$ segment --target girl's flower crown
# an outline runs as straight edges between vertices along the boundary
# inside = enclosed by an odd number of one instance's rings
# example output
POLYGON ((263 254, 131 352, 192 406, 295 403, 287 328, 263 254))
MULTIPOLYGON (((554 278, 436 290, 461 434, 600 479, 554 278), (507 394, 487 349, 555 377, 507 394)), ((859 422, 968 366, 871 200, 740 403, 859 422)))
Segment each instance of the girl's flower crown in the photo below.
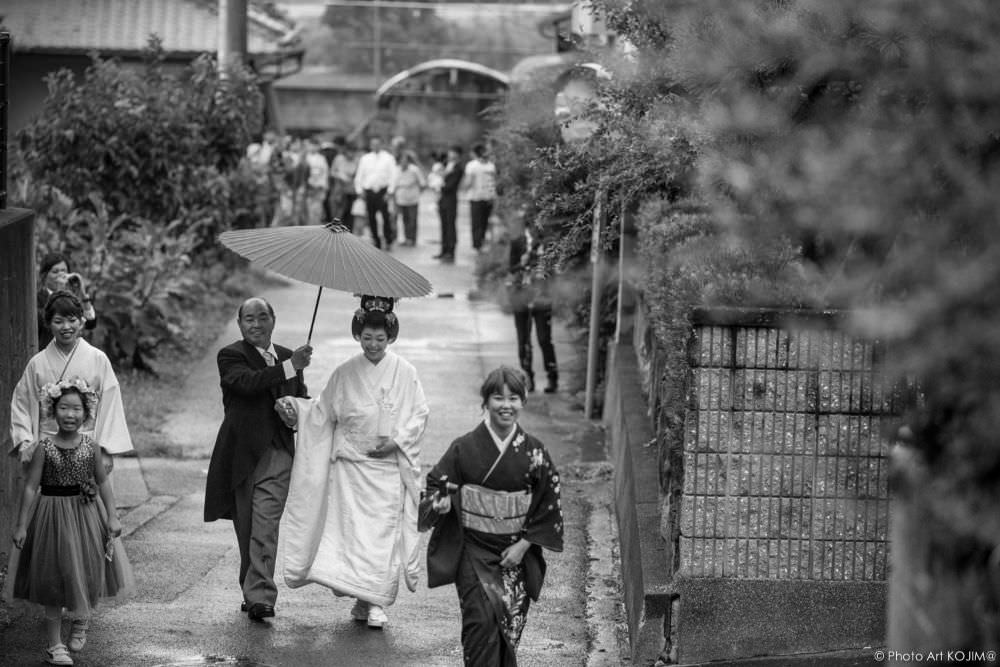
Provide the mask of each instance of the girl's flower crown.
POLYGON ((72 379, 46 383, 41 389, 41 401, 45 417, 54 418, 55 410, 55 405, 58 400, 67 390, 74 388, 79 391, 84 401, 88 416, 87 423, 91 425, 95 417, 98 401, 97 395, 83 378, 77 377, 72 379))

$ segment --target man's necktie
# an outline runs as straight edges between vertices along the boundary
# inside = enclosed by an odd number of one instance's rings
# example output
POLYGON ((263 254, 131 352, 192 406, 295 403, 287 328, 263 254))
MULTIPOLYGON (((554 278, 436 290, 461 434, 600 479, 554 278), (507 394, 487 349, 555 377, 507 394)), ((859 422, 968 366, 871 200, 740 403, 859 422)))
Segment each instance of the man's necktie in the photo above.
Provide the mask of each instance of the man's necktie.
POLYGON ((273 355, 268 351, 264 351, 262 354, 265 360, 267 366, 275 366, 275 359, 273 355))

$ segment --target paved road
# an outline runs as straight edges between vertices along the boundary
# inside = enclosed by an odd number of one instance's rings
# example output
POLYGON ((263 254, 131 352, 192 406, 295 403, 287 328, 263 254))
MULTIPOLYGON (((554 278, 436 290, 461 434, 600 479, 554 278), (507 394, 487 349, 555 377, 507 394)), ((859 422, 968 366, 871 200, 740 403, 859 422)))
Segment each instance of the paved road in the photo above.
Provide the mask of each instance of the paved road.
MULTIPOLYGON (((193 370, 164 430, 173 443, 174 458, 145 458, 138 462, 152 497, 125 515, 126 543, 140 589, 134 600, 102 605, 88 644, 75 664, 107 667, 185 664, 344 665, 413 665, 430 667, 461 664, 457 602, 453 587, 429 590, 422 581, 416 593, 401 592, 385 631, 372 631, 349 620, 350 599, 338 598, 322 587, 280 588, 277 616, 271 624, 250 623, 237 609, 241 598, 236 582, 238 556, 230 522, 202 523, 201 515, 207 458, 222 414, 214 356, 218 348, 239 337, 234 322, 193 370)), ((554 396, 532 395, 522 423, 546 442, 563 474, 567 549, 551 557, 548 582, 541 601, 532 608, 519 653, 521 664, 551 667, 612 664, 615 600, 609 584, 612 571, 606 466, 601 463, 599 432, 583 418, 566 392, 554 396)), ((396 306, 402 329, 394 350, 416 365, 432 408, 430 423, 422 444, 424 468, 436 461, 454 437, 472 428, 481 417, 477 389, 485 371, 501 363, 516 363, 513 322, 493 304, 468 299, 476 257, 470 247, 467 217, 459 219, 459 253, 455 265, 442 265, 430 258, 438 251, 435 216, 421 216, 420 240, 416 248, 393 248, 394 255, 428 277, 435 289, 433 297, 405 300, 396 306)), ((324 291, 313 337, 314 356, 305 377, 314 394, 320 391, 331 369, 360 349, 350 334, 350 318, 358 302, 349 295, 324 291)), ((289 282, 265 291, 278 314, 274 340, 291 347, 304 342, 317 289, 289 282)), ((2 665, 38 664, 44 643, 40 613, 23 609, 3 636, 2 665)), ((558 329, 557 346, 565 380, 581 372, 578 356, 565 330, 558 329)))

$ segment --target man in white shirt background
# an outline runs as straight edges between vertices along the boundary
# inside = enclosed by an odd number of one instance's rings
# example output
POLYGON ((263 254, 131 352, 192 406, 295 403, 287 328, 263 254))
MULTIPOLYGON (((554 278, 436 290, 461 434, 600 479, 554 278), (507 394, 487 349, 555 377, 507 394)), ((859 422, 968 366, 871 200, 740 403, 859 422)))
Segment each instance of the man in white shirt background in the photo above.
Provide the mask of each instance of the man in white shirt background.
POLYGON ((486 146, 482 144, 476 144, 473 149, 475 158, 465 165, 462 187, 466 193, 470 204, 471 235, 473 248, 478 251, 482 250, 496 196, 496 184, 497 172, 495 164, 488 158, 486 146))
POLYGON ((359 160, 355 178, 355 189, 364 199, 369 227, 376 247, 382 248, 382 236, 385 240, 385 249, 390 250, 395 237, 395 231, 389 209, 388 199, 397 163, 393 155, 384 149, 380 138, 372 137, 369 144, 370 150, 359 160), (381 237, 376 222, 376 214, 382 215, 382 232, 381 237))

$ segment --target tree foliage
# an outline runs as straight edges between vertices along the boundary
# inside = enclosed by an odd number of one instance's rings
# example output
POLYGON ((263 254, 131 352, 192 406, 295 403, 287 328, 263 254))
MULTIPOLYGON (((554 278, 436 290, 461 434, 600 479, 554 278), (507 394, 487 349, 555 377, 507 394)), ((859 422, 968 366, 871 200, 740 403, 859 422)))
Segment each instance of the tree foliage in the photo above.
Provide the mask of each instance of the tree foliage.
POLYGON ((223 80, 210 56, 199 57, 179 75, 168 73, 161 45, 153 38, 143 66, 134 69, 114 60, 94 60, 79 82, 70 70, 55 71, 47 79, 49 94, 41 113, 19 136, 20 151, 31 177, 58 189, 75 201, 84 201, 93 193, 99 193, 113 214, 126 213, 154 220, 199 219, 212 215, 217 206, 218 176, 235 168, 252 133, 260 128, 263 100, 252 76, 235 70, 223 80))
MULTIPOLYGON (((749 253, 754 270, 765 265, 763 250, 785 247, 795 254, 784 281, 797 280, 805 303, 850 309, 853 333, 882 340, 887 351, 884 368, 897 378, 917 381, 921 396, 905 419, 913 457, 901 471, 904 491, 925 497, 939 533, 932 537, 934 566, 940 572, 962 572, 970 598, 928 623, 959 627, 955 645, 994 646, 1000 622, 1000 590, 988 563, 1000 546, 1000 450, 995 433, 1000 432, 1000 302, 1000 236, 995 222, 1000 196, 1000 82, 993 74, 1000 61, 1000 15, 989 0, 844 0, 836 3, 817 0, 707 0, 697 3, 594 0, 609 11, 611 23, 641 48, 634 90, 665 79, 677 86, 694 112, 678 120, 678 132, 699 135, 692 194, 706 209, 709 229, 696 235, 698 245, 749 253)), ((671 212, 669 199, 647 223, 668 236, 693 223, 671 212)), ((687 239, 658 267, 674 278, 694 254, 687 239)), ((724 282, 706 275, 693 296, 716 292, 724 282)), ((654 104, 644 116, 646 125, 664 117, 654 104)))
POLYGON ((245 146, 261 121, 261 96, 250 73, 234 68, 221 77, 210 57, 199 57, 180 73, 170 74, 158 42, 152 41, 143 66, 136 68, 96 57, 79 82, 69 70, 58 71, 48 77, 49 95, 37 119, 19 135, 19 149, 14 161, 15 182, 14 195, 19 204, 37 211, 39 254, 56 250, 70 255, 73 269, 83 274, 98 307, 99 323, 95 340, 117 364, 146 368, 157 347, 183 338, 189 306, 209 283, 205 278, 219 259, 215 236, 231 226, 249 226, 257 216, 252 175, 240 164, 245 146))

